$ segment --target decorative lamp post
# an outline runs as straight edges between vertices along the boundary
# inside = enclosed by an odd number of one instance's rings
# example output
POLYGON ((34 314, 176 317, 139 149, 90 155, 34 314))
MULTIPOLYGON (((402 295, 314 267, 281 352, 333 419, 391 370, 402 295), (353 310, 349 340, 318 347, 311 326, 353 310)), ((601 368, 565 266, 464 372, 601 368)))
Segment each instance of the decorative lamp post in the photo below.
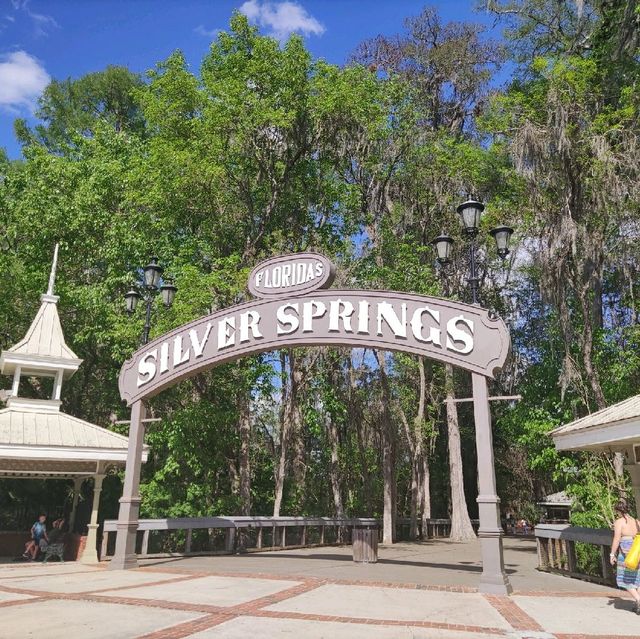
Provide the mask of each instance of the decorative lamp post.
MULTIPOLYGON (((469 239, 469 276, 467 280, 470 287, 473 305, 479 305, 479 278, 477 270, 476 245, 476 238, 479 233, 481 216, 485 206, 481 201, 470 199, 458 206, 456 210, 460 216, 464 231, 469 239)), ((514 229, 507 226, 499 226, 489 231, 495 241, 498 255, 504 260, 509 253, 509 241, 514 229)), ((450 236, 442 234, 430 242, 435 246, 438 262, 444 267, 451 262, 450 252, 454 242, 450 236)))
POLYGON ((153 301, 159 293, 166 308, 171 307, 178 289, 171 280, 165 280, 161 282, 161 277, 164 270, 158 263, 157 257, 153 257, 148 265, 143 268, 143 275, 142 279, 138 284, 138 288, 134 287, 125 294, 125 308, 127 313, 131 315, 135 312, 139 301, 144 300, 146 305, 145 322, 141 343, 143 345, 148 343, 151 324, 151 313, 153 301))

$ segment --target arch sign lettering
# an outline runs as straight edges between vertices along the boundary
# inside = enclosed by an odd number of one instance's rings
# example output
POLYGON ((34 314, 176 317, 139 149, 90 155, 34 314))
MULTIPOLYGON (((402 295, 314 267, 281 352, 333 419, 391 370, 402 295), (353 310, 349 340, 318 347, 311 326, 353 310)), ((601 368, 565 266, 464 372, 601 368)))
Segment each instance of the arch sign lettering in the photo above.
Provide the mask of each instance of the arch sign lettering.
POLYGON ((449 363, 490 378, 504 365, 510 346, 509 333, 502 320, 489 315, 488 311, 479 307, 437 298, 393 291, 339 290, 329 288, 335 278, 335 267, 325 256, 314 253, 300 253, 272 258, 256 266, 250 274, 248 287, 255 299, 211 314, 193 321, 158 338, 141 348, 122 367, 119 382, 121 396, 129 405, 154 395, 179 381, 219 364, 253 354, 285 347, 330 345, 357 348, 367 347, 406 352, 449 363))

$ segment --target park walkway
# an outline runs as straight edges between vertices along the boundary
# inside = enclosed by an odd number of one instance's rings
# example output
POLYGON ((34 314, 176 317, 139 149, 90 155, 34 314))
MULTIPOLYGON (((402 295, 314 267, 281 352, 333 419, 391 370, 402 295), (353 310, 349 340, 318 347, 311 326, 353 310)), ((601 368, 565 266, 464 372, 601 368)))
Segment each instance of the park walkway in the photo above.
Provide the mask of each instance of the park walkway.
POLYGON ((477 544, 451 544, 443 541, 381 547, 379 563, 363 566, 351 563, 349 548, 321 548, 228 557, 213 557, 146 561, 142 567, 131 571, 106 571, 104 566, 90 567, 77 564, 0 564, 0 639, 20 639, 44 635, 51 639, 89 636, 93 639, 203 639, 265 637, 403 639, 566 639, 640 636, 640 617, 631 613, 631 601, 619 598, 617 590, 533 571, 535 558, 533 541, 506 540, 506 564, 516 591, 510 598, 480 595, 475 588, 479 574, 477 544))

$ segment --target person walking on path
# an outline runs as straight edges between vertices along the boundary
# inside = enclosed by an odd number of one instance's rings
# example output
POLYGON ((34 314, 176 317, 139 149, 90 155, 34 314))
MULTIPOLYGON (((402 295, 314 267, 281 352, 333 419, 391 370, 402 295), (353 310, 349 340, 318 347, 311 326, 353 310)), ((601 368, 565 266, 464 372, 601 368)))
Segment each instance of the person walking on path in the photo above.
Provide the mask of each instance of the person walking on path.
POLYGON ((640 534, 640 525, 637 519, 630 516, 626 500, 620 499, 615 507, 616 519, 614 525, 614 534, 611 549, 610 560, 611 566, 617 563, 616 580, 618 587, 627 590, 635 601, 634 612, 640 616, 640 567, 633 571, 624 565, 625 557, 631 547, 635 535, 640 534))
POLYGON ((38 552, 41 546, 41 542, 48 543, 48 537, 46 531, 46 514, 40 514, 37 521, 33 525, 31 528, 31 540, 26 544, 23 556, 28 559, 35 560, 38 552))

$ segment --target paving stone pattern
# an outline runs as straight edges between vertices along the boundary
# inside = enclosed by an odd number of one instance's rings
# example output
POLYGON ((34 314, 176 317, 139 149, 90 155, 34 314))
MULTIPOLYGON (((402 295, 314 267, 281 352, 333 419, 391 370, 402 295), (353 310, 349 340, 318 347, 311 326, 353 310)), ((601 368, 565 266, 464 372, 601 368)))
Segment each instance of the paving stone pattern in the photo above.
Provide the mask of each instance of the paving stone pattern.
POLYGON ((322 578, 316 576, 181 570, 179 561, 169 566, 152 566, 129 571, 106 571, 104 566, 92 568, 65 565, 0 565, 0 639, 24 639, 44 635, 49 639, 90 636, 94 639, 243 639, 251 636, 272 637, 397 639, 619 639, 640 636, 640 618, 631 612, 631 602, 615 590, 602 588, 591 591, 520 591, 512 597, 484 596, 469 586, 451 585, 444 586, 377 581, 322 578))

